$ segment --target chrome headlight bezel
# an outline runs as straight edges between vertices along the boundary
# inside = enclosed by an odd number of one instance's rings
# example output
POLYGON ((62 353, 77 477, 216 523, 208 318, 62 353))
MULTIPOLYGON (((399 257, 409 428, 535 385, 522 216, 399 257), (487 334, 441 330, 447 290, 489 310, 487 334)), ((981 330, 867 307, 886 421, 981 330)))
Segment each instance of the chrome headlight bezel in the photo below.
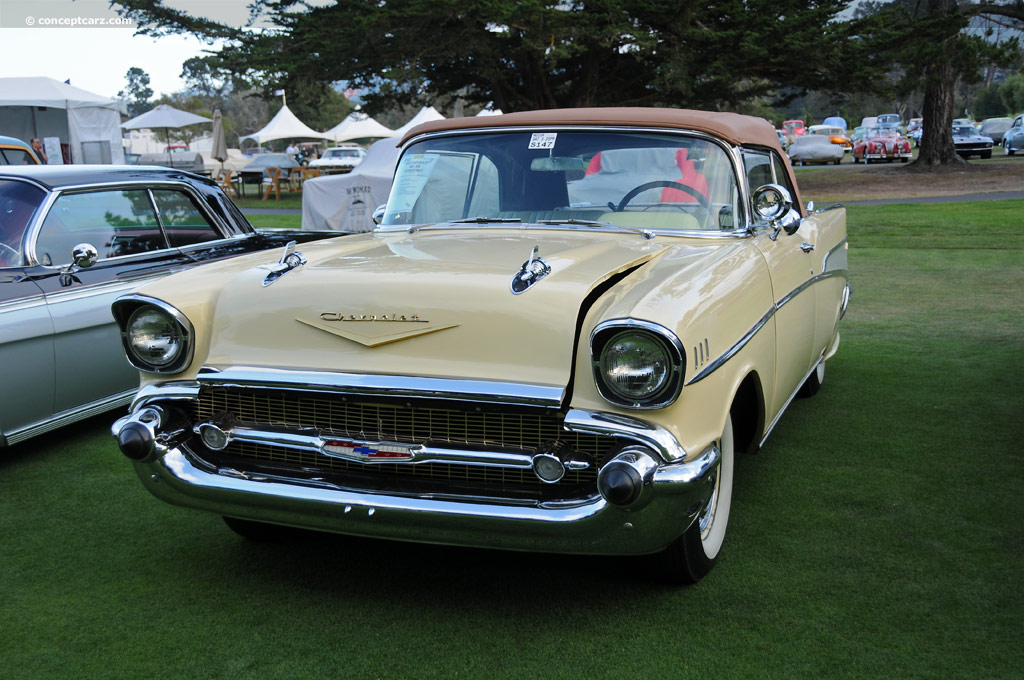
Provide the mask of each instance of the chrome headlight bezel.
POLYGON ((113 303, 112 312, 119 326, 123 348, 128 361, 135 367, 142 371, 159 374, 170 374, 179 372, 192 363, 194 347, 194 329, 187 317, 170 304, 158 299, 140 295, 127 295, 119 298, 113 303), (138 353, 130 336, 131 323, 139 314, 147 311, 156 313, 164 318, 177 338, 180 346, 172 358, 162 363, 154 363, 138 353))
POLYGON ((591 361, 594 378, 599 394, 610 403, 628 408, 645 410, 663 408, 675 402, 681 392, 684 377, 685 355, 682 344, 676 335, 669 329, 656 323, 633 319, 614 319, 597 324, 591 335, 591 361), (658 387, 642 397, 631 396, 614 387, 602 367, 606 349, 613 343, 622 341, 632 336, 654 343, 664 354, 667 363, 664 378, 658 387))

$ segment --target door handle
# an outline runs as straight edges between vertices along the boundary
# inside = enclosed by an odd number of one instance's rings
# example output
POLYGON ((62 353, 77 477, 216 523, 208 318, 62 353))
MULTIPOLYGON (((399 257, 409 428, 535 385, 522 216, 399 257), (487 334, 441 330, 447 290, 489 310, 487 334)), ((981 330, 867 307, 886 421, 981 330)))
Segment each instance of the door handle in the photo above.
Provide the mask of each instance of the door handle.
POLYGON ((807 242, 800 243, 801 250, 806 253, 808 253, 814 250, 814 245, 807 242))

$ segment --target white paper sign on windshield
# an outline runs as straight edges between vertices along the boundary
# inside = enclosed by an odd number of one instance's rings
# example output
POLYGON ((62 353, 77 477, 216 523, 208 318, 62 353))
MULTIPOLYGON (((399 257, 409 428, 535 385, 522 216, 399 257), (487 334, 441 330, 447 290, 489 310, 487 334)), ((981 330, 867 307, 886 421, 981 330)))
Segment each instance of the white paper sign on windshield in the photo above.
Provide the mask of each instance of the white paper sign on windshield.
POLYGON ((407 155, 403 160, 395 179, 388 207, 389 212, 410 212, 418 199, 431 173, 439 158, 438 154, 425 153, 407 155))
POLYGON ((533 133, 531 137, 528 149, 553 149, 557 137, 557 133, 533 133))

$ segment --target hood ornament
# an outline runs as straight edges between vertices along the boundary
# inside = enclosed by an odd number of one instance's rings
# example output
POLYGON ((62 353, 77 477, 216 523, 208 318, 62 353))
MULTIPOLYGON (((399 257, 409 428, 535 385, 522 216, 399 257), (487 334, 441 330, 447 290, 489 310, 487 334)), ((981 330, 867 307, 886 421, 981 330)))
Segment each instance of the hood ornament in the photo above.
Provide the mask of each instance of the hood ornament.
POLYGON ((551 268, 545 260, 538 256, 539 250, 539 245, 534 245, 529 258, 512 280, 510 286, 512 293, 516 295, 521 294, 545 277, 550 273, 551 268))
POLYGON ((265 277, 262 283, 263 287, 269 286, 286 273, 300 266, 306 264, 307 260, 301 253, 295 250, 297 241, 291 241, 286 244, 283 253, 279 261, 273 265, 270 271, 265 277))

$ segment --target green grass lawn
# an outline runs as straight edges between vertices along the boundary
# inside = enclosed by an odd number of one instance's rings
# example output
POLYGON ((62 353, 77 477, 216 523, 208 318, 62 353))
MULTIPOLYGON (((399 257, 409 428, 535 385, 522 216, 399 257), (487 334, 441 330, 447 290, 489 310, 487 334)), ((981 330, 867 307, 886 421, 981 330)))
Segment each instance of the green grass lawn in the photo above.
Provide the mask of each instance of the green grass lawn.
POLYGON ((13 447, 0 456, 0 676, 14 678, 521 678, 1021 678, 1024 667, 1024 514, 1021 442, 1024 437, 1024 302, 1024 202, 858 207, 849 209, 852 304, 841 326, 842 344, 818 396, 794 402, 759 455, 739 459, 729 534, 718 567, 696 587, 677 589, 650 583, 635 560, 504 553, 329 537, 283 545, 252 545, 234 535, 214 516, 174 508, 148 496, 107 432, 112 415, 13 447))

